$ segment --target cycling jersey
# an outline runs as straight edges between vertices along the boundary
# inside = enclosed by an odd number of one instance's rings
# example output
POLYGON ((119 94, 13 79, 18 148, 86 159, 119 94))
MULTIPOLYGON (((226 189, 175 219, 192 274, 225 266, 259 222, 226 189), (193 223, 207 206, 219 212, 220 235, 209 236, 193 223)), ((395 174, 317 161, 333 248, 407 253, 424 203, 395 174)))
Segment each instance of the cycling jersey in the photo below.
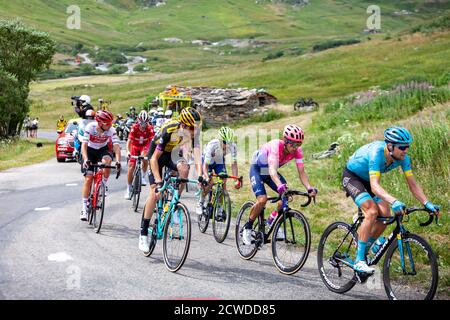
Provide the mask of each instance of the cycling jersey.
POLYGON ((227 144, 226 146, 225 155, 223 151, 222 144, 219 139, 213 139, 206 145, 204 153, 204 162, 207 164, 224 164, 224 158, 226 154, 231 153, 232 161, 235 162, 237 161, 237 147, 236 143, 227 144))
POLYGON ((119 145, 119 140, 116 133, 115 129, 111 127, 108 131, 103 132, 101 135, 97 130, 98 123, 95 121, 86 125, 84 132, 83 140, 82 141, 87 143, 89 148, 98 149, 107 146, 110 141, 114 145, 119 145))
POLYGON ((82 119, 79 124, 78 127, 78 140, 82 142, 84 137, 84 132, 86 125, 90 123, 95 121, 96 120, 88 119, 82 119))
POLYGON ((367 144, 359 148, 349 159, 346 165, 347 169, 366 181, 370 181, 370 176, 379 176, 383 173, 390 171, 400 166, 406 176, 413 176, 409 156, 406 154, 404 160, 395 160, 388 166, 386 166, 386 152, 387 154, 386 143, 383 141, 376 141, 369 144, 367 144))
POLYGON ((133 146, 137 146, 144 147, 150 144, 151 141, 154 136, 153 128, 152 127, 147 125, 144 131, 142 131, 139 127, 140 125, 136 123, 132 127, 129 135, 128 138, 133 146))
MULTIPOLYGON (((180 130, 180 120, 172 120, 167 122, 160 128, 158 132, 154 137, 151 144, 149 155, 151 157, 155 149, 165 152, 171 152, 177 146, 187 141, 183 141, 183 136, 180 130)), ((192 140, 194 147, 199 147, 200 130, 196 129, 195 132, 195 136, 192 140)), ((184 134, 188 134, 187 132, 184 134)))
POLYGON ((296 166, 300 168, 304 167, 303 159, 303 155, 301 147, 297 148, 297 150, 292 154, 290 153, 284 154, 284 140, 275 139, 263 145, 259 150, 255 152, 252 162, 260 167, 267 167, 270 165, 274 165, 278 167, 281 167, 291 160, 296 159, 296 166))

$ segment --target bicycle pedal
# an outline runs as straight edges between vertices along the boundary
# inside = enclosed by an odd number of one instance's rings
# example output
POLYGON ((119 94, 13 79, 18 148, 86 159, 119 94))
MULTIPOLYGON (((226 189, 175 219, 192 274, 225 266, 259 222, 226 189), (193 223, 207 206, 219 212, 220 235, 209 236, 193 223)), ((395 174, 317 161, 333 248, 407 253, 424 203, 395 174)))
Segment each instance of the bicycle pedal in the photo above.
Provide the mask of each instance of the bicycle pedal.
POLYGON ((369 278, 375 274, 373 273, 367 273, 359 272, 355 272, 356 277, 358 281, 358 283, 363 284, 366 282, 367 282, 368 278, 369 278))

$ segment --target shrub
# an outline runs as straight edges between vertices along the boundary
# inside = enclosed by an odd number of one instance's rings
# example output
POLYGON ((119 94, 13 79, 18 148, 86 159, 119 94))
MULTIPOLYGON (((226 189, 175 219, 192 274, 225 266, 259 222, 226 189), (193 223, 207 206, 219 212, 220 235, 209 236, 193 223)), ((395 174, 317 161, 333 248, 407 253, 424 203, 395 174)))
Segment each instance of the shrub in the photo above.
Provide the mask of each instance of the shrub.
POLYGON ((356 39, 349 39, 347 40, 330 40, 316 44, 313 47, 313 51, 317 52, 320 51, 326 50, 328 49, 346 45, 350 45, 358 43, 360 43, 360 40, 356 39))

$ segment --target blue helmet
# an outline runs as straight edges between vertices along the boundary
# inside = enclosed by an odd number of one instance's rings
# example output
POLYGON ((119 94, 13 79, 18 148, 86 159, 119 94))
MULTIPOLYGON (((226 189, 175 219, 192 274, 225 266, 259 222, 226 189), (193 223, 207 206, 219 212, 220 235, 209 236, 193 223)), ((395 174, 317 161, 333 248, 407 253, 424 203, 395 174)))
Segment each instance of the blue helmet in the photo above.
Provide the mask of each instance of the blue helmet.
POLYGON ((384 131, 384 138, 386 142, 386 143, 401 144, 408 144, 412 143, 412 137, 410 133, 406 128, 394 126, 389 128, 384 131))

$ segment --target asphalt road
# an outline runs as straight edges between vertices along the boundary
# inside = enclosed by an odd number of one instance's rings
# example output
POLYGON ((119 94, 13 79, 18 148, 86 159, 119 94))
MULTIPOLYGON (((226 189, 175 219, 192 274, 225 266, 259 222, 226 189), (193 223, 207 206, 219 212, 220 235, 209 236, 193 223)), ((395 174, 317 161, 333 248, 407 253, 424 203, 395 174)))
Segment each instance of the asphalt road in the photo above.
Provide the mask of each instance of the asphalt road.
MULTIPOLYGON (((176 273, 171 273, 165 268, 162 255, 162 241, 158 242, 152 257, 144 257, 138 249, 138 241, 141 213, 135 213, 131 208, 131 202, 124 199, 125 181, 125 170, 118 181, 111 176, 106 204, 104 224, 99 235, 85 222, 80 221, 82 176, 77 163, 57 163, 55 158, 40 164, 0 171, 0 299, 228 299, 261 299, 265 300, 284 299, 340 300, 347 299, 387 299, 382 285, 379 270, 370 283, 356 286, 345 295, 334 294, 324 286, 317 270, 315 252, 311 252, 306 264, 297 274, 290 276, 279 273, 274 266, 269 245, 265 246, 251 261, 244 261, 238 256, 235 245, 233 220, 227 240, 221 244, 215 243, 210 226, 205 234, 199 232, 194 211, 194 192, 184 194, 182 200, 192 212, 192 239, 189 254, 183 267, 176 273)), ((148 186, 144 188, 145 199, 148 192, 148 186)))

